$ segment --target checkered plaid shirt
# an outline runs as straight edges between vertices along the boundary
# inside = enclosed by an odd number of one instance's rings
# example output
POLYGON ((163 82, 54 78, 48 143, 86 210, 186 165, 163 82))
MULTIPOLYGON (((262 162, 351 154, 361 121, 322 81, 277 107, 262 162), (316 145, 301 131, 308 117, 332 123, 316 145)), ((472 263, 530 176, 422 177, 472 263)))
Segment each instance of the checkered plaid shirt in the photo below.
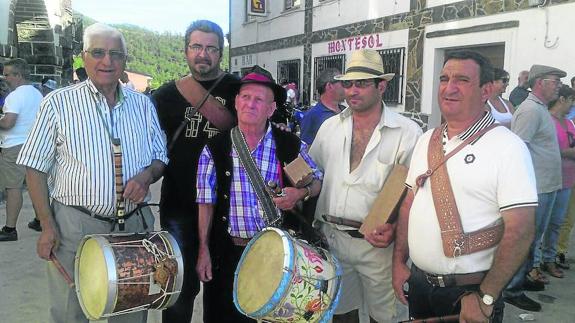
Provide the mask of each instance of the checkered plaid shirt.
MULTIPOLYGON (((263 210, 259 202, 245 170, 242 166, 237 152, 232 145, 233 176, 230 191, 230 209, 228 217, 229 221, 228 233, 233 237, 251 238, 265 227, 263 219, 263 210)), ((275 154, 276 146, 272 137, 271 128, 268 127, 267 132, 251 154, 265 182, 273 181, 281 184, 280 169, 280 164, 275 154)), ((201 204, 216 204, 217 200, 216 191, 216 174, 213 159, 209 150, 206 146, 202 152, 199 160, 197 178, 197 194, 196 203, 201 204)), ((300 148, 300 153, 304 159, 314 171, 314 178, 321 180, 323 175, 311 158, 307 153, 307 146, 303 141, 300 148)))

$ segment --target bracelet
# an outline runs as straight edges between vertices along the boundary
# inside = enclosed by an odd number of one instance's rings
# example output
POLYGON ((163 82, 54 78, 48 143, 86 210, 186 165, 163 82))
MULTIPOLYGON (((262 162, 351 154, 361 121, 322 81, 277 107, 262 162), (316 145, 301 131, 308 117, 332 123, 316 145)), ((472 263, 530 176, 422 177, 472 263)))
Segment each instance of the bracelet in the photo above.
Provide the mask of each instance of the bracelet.
POLYGON ((306 194, 303 199, 304 202, 308 201, 311 196, 311 190, 309 186, 305 186, 304 188, 306 189, 306 194))

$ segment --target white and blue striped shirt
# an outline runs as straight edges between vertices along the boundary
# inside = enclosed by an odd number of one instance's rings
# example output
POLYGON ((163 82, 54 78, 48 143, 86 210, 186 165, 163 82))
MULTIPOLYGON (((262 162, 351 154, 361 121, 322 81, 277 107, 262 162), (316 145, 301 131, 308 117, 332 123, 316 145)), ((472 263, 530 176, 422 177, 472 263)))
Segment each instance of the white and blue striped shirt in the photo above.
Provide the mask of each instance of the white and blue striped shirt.
MULTIPOLYGON (((115 214, 115 194, 114 167, 110 135, 121 140, 124 186, 127 181, 150 165, 154 159, 167 164, 166 138, 160 127, 154 106, 146 96, 129 89, 118 87, 121 100, 110 110, 103 95, 99 92, 91 81, 87 81, 51 92, 43 100, 35 123, 19 155, 17 163, 48 174, 48 186, 51 197, 66 205, 82 206, 97 214, 111 216, 115 214)), ((126 209, 130 210, 136 207, 126 200, 126 209)))

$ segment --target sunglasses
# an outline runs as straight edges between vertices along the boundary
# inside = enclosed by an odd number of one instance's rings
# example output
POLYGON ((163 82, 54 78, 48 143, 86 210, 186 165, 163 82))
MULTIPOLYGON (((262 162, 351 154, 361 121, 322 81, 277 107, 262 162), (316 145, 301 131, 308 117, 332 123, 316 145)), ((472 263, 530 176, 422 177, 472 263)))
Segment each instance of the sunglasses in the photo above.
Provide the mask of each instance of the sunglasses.
POLYGON ((345 80, 341 81, 342 87, 346 88, 347 89, 352 87, 353 85, 357 88, 366 88, 370 86, 376 82, 372 79, 363 79, 361 80, 345 80))
POLYGON ((107 54, 111 57, 109 58, 116 61, 120 61, 125 59, 126 58, 126 54, 122 51, 118 50, 107 50, 100 48, 93 48, 95 49, 86 50, 85 52, 89 53, 94 59, 101 59, 105 57, 107 52, 107 54))

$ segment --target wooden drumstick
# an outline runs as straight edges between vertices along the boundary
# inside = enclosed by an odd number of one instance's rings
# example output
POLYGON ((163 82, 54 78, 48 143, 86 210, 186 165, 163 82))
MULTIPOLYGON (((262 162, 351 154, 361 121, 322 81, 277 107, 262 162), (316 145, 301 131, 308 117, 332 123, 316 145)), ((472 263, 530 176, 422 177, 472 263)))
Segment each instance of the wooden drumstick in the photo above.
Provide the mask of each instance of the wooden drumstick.
POLYGON ((59 261, 54 253, 50 253, 50 260, 63 277, 66 282, 69 286, 70 288, 74 288, 75 284, 73 280, 66 270, 59 261))

